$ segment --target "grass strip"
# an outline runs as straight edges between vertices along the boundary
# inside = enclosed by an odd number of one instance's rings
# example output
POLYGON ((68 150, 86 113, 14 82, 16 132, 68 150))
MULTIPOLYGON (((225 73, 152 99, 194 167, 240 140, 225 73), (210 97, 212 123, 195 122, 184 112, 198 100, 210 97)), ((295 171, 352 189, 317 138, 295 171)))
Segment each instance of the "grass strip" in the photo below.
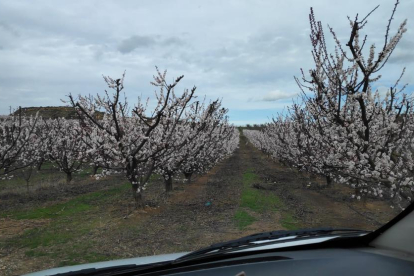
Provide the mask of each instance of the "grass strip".
POLYGON ((273 193, 267 191, 255 189, 252 185, 260 180, 257 174, 254 173, 252 169, 248 169, 243 175, 242 180, 242 188, 240 205, 234 216, 234 219, 238 228, 242 230, 253 223, 258 219, 250 213, 257 213, 257 216, 266 212, 281 212, 281 217, 280 222, 283 228, 290 230, 298 229, 301 227, 299 222, 295 219, 290 212, 280 210, 285 210, 284 205, 278 196, 273 193))

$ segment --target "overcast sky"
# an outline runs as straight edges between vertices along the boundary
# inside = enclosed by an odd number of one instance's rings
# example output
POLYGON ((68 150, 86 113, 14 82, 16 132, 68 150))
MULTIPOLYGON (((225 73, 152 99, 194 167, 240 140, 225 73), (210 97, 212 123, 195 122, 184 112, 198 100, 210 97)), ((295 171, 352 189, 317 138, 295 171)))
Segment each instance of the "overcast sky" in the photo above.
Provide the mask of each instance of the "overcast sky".
MULTIPOLYGON (((317 19, 322 21, 324 28, 328 24, 335 29, 340 39, 345 42, 349 37, 349 26, 347 15, 354 17, 357 12, 364 16, 379 3, 381 7, 369 18, 366 32, 369 36, 368 41, 381 45, 388 19, 394 4, 392 0, 364 1, 359 0, 331 1, 252 1, 141 1, 32 1, 0 0, 0 114, 8 114, 9 106, 16 107, 62 105, 61 100, 68 94, 91 94, 102 93, 106 87, 101 75, 108 75, 118 79, 126 69, 125 90, 128 99, 133 103, 138 96, 151 97, 155 89, 149 83, 157 65, 161 70, 168 69, 167 78, 172 79, 180 75, 185 76, 177 91, 197 85, 197 96, 211 99, 222 98, 224 106, 228 108, 231 122, 238 124, 267 122, 272 115, 279 112, 297 96, 298 88, 293 78, 300 75, 300 68, 307 70, 312 69, 312 57, 310 51, 308 14, 310 6, 314 8, 317 19)), ((413 21, 414 1, 402 0, 392 26, 393 34, 403 19, 408 19, 408 30, 387 66, 382 71, 383 79, 377 84, 381 88, 390 86, 405 66, 407 71, 403 81, 414 84, 414 30, 413 21)), ((326 27, 327 40, 332 41, 326 27)), ((412 91, 414 86, 410 85, 407 92, 412 91)))

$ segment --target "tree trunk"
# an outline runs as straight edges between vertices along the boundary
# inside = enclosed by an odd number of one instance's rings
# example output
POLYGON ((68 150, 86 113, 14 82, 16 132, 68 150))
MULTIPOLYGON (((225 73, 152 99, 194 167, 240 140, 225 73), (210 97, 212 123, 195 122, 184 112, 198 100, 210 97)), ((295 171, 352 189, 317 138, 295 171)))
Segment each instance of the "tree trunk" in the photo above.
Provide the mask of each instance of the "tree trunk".
POLYGON ((67 172, 66 175, 66 183, 69 184, 72 180, 72 172, 67 172))
POLYGON ((145 205, 144 206, 144 201, 142 191, 138 192, 138 184, 132 184, 132 189, 133 197, 135 202, 135 206, 138 208, 139 208, 143 209, 145 205))
POLYGON ((184 172, 184 175, 187 181, 187 183, 191 183, 191 178, 193 173, 191 172, 192 173, 188 173, 184 172))
POLYGON ((98 165, 94 165, 93 168, 93 175, 96 175, 99 168, 99 166, 98 165))
POLYGON ((357 178, 356 183, 356 185, 354 189, 355 191, 355 197, 357 200, 360 195, 361 197, 361 191, 360 193, 361 188, 359 186, 359 181, 357 178))
POLYGON ((328 175, 327 174, 326 179, 327 187, 331 187, 333 183, 333 182, 332 178, 328 175))
POLYGON ((173 189, 173 179, 172 175, 168 174, 167 177, 164 177, 165 188, 165 192, 168 193, 172 191, 173 189))
POLYGON ((38 162, 37 167, 37 171, 40 171, 42 166, 44 162, 44 159, 42 159, 38 162))

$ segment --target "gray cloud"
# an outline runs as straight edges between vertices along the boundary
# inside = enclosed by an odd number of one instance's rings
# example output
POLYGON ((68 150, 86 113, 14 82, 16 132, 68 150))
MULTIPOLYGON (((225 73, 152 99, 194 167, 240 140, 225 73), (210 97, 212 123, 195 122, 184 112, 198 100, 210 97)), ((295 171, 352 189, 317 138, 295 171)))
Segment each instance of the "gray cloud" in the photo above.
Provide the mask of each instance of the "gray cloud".
POLYGON ((118 49, 121 53, 129 53, 136 49, 137 48, 145 48, 154 46, 156 43, 155 39, 153 37, 145 36, 140 36, 136 35, 122 41, 119 46, 118 49))
MULTIPOLYGON (((203 1, 185 0, 159 2, 150 0, 134 1, 70 1, 57 3, 49 0, 29 1, 0 1, 0 114, 6 114, 9 106, 32 105, 44 101, 43 106, 56 104, 69 93, 94 94, 106 89, 101 74, 118 77, 126 70, 125 90, 129 99, 133 101, 139 96, 152 97, 154 88, 149 84, 156 64, 161 70, 168 69, 168 79, 184 74, 184 78, 177 90, 197 85, 197 95, 211 99, 221 97, 226 107, 247 110, 274 109, 283 108, 298 89, 292 77, 300 75, 300 67, 306 72, 313 67, 310 51, 308 14, 310 6, 314 7, 317 19, 325 26, 329 23, 344 42, 349 38, 349 24, 346 17, 369 12, 375 5, 357 0, 339 1, 334 4, 337 9, 333 10, 331 0, 291 0, 294 2, 266 1, 230 1, 210 0, 207 6, 203 1), (186 16, 178 16, 184 9, 186 16)), ((398 78, 403 66, 407 65, 407 72, 401 84, 413 79, 414 68, 409 68, 413 60, 411 23, 409 19, 408 31, 397 48, 389 63, 381 72, 383 76, 379 85, 386 87, 398 78)), ((385 29, 393 4, 385 0, 378 0, 381 6, 370 18, 367 27, 369 38, 368 44, 383 41, 385 29)), ((392 26, 393 32, 404 18, 413 16, 414 2, 402 1, 392 26)), ((325 28, 327 44, 332 45, 331 37, 325 28)))
POLYGON ((122 41, 118 47, 119 51, 124 54, 129 53, 133 51, 138 48, 151 48, 155 46, 178 46, 186 44, 182 39, 176 37, 162 38, 159 36, 143 36, 135 35, 131 37, 122 41))
POLYGON ((276 101, 284 99, 290 99, 297 96, 299 94, 295 93, 289 93, 277 90, 268 93, 261 99, 264 101, 276 101))
POLYGON ((2 29, 15 36, 18 37, 20 36, 20 34, 14 27, 10 25, 6 22, 2 21, 0 21, 0 29, 2 29))
POLYGON ((185 41, 180 38, 176 37, 169 37, 171 38, 167 38, 161 41, 161 44, 165 46, 180 46, 185 45, 185 41))
POLYGON ((281 100, 290 99, 291 99, 297 96, 299 94, 295 92, 293 93, 291 93, 287 92, 278 90, 274 90, 267 93, 263 96, 257 97, 253 97, 248 100, 251 101, 256 101, 273 102, 281 100))
POLYGON ((406 65, 414 63, 414 41, 412 38, 413 34, 414 34, 413 30, 408 30, 405 35, 397 46, 389 60, 391 64, 392 63, 406 65))
POLYGON ((392 56, 389 60, 390 63, 393 63, 407 65, 414 62, 414 51, 413 53, 414 46, 413 48, 409 50, 408 49, 406 50, 395 51, 392 56))

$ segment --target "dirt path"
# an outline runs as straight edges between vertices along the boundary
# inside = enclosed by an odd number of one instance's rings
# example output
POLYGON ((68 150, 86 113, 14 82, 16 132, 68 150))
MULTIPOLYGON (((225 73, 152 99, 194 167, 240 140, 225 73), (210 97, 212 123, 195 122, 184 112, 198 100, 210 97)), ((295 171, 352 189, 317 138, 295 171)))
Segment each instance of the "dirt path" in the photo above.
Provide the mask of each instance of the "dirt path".
MULTIPOLYGON (((113 259, 178 252, 191 251, 214 243, 236 238, 257 232, 285 229, 318 227, 323 226, 369 229, 374 229, 397 214, 385 202, 370 200, 363 202, 351 201, 350 196, 353 190, 343 186, 319 189, 325 180, 318 178, 311 178, 307 175, 273 161, 256 149, 242 135, 240 146, 233 155, 219 164, 207 174, 200 177, 190 184, 175 184, 174 192, 165 202, 153 204, 143 211, 135 210, 125 218, 126 208, 125 197, 117 197, 103 203, 98 207, 82 213, 62 218, 67 225, 55 224, 53 220, 48 220, 46 226, 38 226, 33 219, 31 223, 39 235, 53 231, 61 231, 55 240, 42 242, 33 247, 33 243, 14 245, 14 241, 30 237, 17 230, 15 236, 6 237, 0 233, 0 239, 5 245, 0 245, 0 275, 16 275, 57 266, 113 259), (249 198, 252 194, 268 202, 259 208, 249 198), (62 238, 63 233, 69 233, 75 231, 79 234, 62 238), (79 231, 79 227, 87 227, 85 231, 79 231), (237 221, 239 215, 244 220, 237 221)), ((23 222, 10 219, 1 221, 3 229, 23 222)), ((159 182, 155 191, 159 192, 163 182, 159 182)))

